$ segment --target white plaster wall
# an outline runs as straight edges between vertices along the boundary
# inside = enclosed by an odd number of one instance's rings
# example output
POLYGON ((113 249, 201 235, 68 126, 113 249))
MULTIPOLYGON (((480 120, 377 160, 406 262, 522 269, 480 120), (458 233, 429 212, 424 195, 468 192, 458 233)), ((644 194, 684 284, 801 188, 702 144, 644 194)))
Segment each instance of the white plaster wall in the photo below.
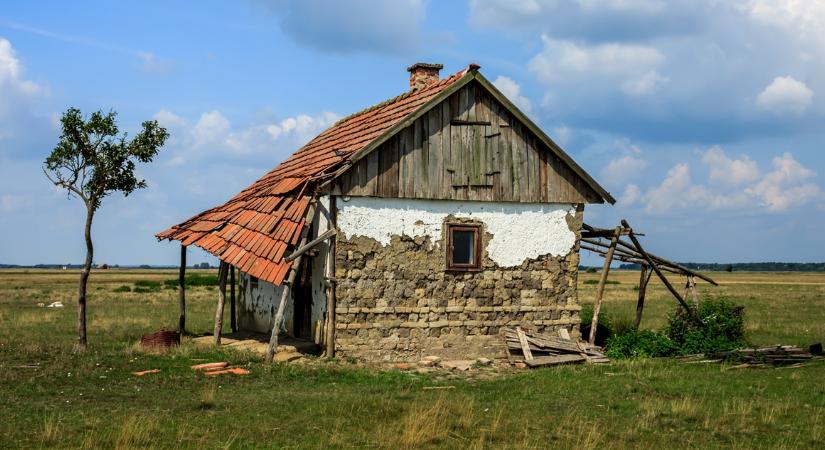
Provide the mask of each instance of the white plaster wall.
MULTIPOLYGON (((250 276, 246 273, 240 272, 239 277, 239 329, 264 333, 269 333, 272 328, 272 322, 280 299, 283 293, 283 286, 278 286, 262 280, 257 280, 257 288, 253 288, 250 276)), ((292 331, 293 313, 292 302, 288 301, 285 306, 284 317, 284 325, 290 335, 292 331)))
POLYGON ((439 200, 393 199, 366 197, 343 197, 337 201, 337 224, 340 231, 345 237, 362 236, 374 239, 385 246, 389 244, 393 235, 428 236, 437 244, 442 238, 442 229, 446 218, 451 215, 455 217, 472 219, 485 223, 485 231, 493 235, 486 250, 488 257, 501 267, 512 267, 520 265, 525 259, 533 259, 543 255, 561 256, 569 254, 575 245, 576 233, 568 227, 566 216, 575 215, 576 207, 572 204, 545 204, 498 202, 480 202, 439 200))

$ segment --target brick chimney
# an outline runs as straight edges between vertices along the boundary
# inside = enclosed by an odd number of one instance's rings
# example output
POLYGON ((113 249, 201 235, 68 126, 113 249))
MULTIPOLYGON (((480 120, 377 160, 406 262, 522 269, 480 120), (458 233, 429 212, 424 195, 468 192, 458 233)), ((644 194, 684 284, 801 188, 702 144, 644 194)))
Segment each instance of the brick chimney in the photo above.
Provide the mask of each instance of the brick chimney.
POLYGON ((444 66, 440 64, 433 64, 418 62, 407 68, 407 71, 410 72, 410 90, 418 90, 433 85, 439 81, 439 72, 444 66))

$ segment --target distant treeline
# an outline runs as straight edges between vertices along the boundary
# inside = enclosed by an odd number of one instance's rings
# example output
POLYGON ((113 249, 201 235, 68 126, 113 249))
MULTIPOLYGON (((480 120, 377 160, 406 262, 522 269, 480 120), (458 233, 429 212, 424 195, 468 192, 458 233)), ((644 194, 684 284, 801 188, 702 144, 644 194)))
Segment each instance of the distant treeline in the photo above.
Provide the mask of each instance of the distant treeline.
MULTIPOLYGON (((0 264, 0 269, 11 269, 15 268, 24 269, 80 269, 84 266, 81 264, 46 264, 26 265, 4 264, 0 264)), ((167 265, 116 265, 97 264, 92 267, 100 269, 175 269, 179 266, 167 265)), ((199 269, 208 269, 216 267, 204 262, 188 266, 188 268, 199 269)))
MULTIPOLYGON (((719 271, 736 272, 740 271, 751 272, 818 272, 825 271, 825 262, 815 263, 798 263, 776 262, 733 263, 696 263, 689 262, 685 263, 678 263, 688 268, 700 271, 719 271)), ((640 264, 620 264, 619 269, 640 270, 640 264)))

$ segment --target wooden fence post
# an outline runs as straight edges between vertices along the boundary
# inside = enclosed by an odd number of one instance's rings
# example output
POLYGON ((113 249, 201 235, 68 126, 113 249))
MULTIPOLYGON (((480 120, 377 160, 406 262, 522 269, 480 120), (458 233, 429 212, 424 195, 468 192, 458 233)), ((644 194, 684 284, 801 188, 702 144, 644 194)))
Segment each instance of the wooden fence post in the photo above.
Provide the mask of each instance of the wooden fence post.
POLYGON ((594 345, 598 323, 598 319, 600 312, 605 287, 613 257, 614 252, 621 233, 621 227, 619 226, 615 228, 613 236, 605 256, 603 268, 597 290, 596 299, 594 305, 593 314, 589 338, 589 344, 594 345))
POLYGON ((186 312, 185 301, 185 282, 186 260, 186 245, 181 245, 178 289, 179 293, 179 317, 178 330, 181 336, 185 333, 186 312))
POLYGON ((638 328, 641 322, 645 300, 646 290, 650 277, 653 272, 652 270, 648 270, 648 266, 642 263, 641 268, 639 286, 639 291, 636 309, 635 323, 635 327, 638 328))
POLYGON ((226 288, 227 274, 229 265, 221 260, 219 271, 219 291, 218 302, 215 315, 214 336, 214 345, 219 346, 221 342, 221 335, 225 301, 226 299, 226 288))
MULTIPOLYGON (((284 287, 275 317, 274 318, 273 325, 265 359, 266 362, 271 362, 277 350, 278 340, 278 336, 280 329, 280 325, 283 320, 285 305, 290 297, 290 292, 298 272, 303 257, 302 253, 294 259, 287 279, 283 284, 284 287)), ((304 222, 299 245, 295 248, 299 248, 305 245, 307 241, 307 236, 315 216, 316 204, 314 200, 308 208, 307 215, 304 222)))
POLYGON ((236 305, 235 282, 235 267, 231 265, 230 270, 230 316, 231 328, 232 332, 236 332, 238 330, 237 326, 236 315, 236 305))

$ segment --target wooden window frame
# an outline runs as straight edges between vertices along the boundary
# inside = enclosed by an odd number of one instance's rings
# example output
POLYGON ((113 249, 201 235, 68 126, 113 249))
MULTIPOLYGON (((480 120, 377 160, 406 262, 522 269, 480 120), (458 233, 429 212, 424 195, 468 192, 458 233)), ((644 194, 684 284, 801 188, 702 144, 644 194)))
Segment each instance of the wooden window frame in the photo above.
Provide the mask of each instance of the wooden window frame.
POLYGON ((481 271, 481 247, 482 243, 481 236, 482 232, 480 224, 454 223, 448 223, 446 227, 446 240, 447 244, 446 251, 446 268, 450 271, 481 271), (453 263, 453 231, 469 231, 474 233, 473 246, 473 262, 468 264, 461 263, 457 264, 453 263))

